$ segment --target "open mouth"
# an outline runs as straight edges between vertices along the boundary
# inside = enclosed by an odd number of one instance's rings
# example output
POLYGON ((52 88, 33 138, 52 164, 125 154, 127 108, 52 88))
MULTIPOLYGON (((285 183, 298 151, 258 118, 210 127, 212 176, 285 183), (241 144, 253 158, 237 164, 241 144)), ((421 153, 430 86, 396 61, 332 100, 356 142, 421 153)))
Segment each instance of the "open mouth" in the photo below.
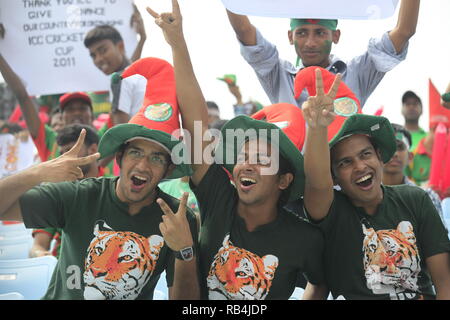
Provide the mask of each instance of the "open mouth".
POLYGON ((134 187, 140 187, 144 185, 147 181, 147 178, 137 175, 133 175, 131 178, 131 180, 133 184, 134 187))
POLYGON ((373 180, 373 175, 371 174, 367 174, 355 181, 355 183, 359 186, 363 188, 367 188, 368 187, 372 184, 373 180))
POLYGON ((243 187, 249 187, 256 184, 256 180, 250 178, 244 177, 240 179, 240 182, 243 187))

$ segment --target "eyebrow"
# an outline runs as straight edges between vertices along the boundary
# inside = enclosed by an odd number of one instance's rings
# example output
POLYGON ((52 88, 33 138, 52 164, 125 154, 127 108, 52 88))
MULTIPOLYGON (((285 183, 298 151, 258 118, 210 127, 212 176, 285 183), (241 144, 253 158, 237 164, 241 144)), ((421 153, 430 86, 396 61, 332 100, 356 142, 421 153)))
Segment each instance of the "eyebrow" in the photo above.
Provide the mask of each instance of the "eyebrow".
MULTIPOLYGON (((358 152, 357 155, 359 155, 365 152, 366 151, 370 150, 374 150, 373 146, 369 146, 365 148, 358 152)), ((344 160, 352 158, 352 156, 347 156, 342 158, 341 158, 335 161, 334 160, 334 164, 336 164, 344 160)))

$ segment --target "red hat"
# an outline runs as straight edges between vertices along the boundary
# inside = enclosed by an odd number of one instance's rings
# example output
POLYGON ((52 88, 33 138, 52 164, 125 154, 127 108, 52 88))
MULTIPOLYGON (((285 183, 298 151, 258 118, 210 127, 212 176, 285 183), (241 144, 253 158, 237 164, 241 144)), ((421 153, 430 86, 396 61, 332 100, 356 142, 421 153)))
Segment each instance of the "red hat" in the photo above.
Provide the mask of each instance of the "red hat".
POLYGON ((60 97, 59 102, 61 111, 63 111, 63 110, 68 103, 73 100, 82 100, 89 104, 92 110, 92 102, 90 98, 86 93, 82 92, 74 92, 72 93, 67 93, 60 97))
MULTIPOLYGON (((179 144, 182 143, 174 134, 180 128, 179 117, 179 111, 176 93, 175 76, 173 68, 167 61, 156 58, 144 58, 135 62, 126 69, 122 74, 122 78, 126 78, 139 73, 147 79, 146 91, 142 108, 130 120, 127 124, 121 124, 113 127, 106 132, 101 139, 99 145, 99 149, 102 159, 115 153, 121 145, 135 138, 142 138, 149 139, 158 143, 167 149, 169 153, 179 144)), ((190 166, 184 163, 183 156, 180 151, 180 154, 171 154, 173 162, 178 165, 169 178, 177 178, 193 174, 190 166)))
MULTIPOLYGON (((332 124, 328 128, 328 142, 332 139, 342 126, 346 119, 352 115, 358 113, 362 113, 359 101, 356 96, 346 84, 342 81, 340 84, 334 103, 334 112, 336 113, 336 117, 332 124)), ((294 85, 294 90, 295 98, 297 99, 305 88, 306 88, 310 96, 316 96, 316 87, 315 70, 320 69, 322 73, 323 85, 325 93, 329 91, 335 79, 335 75, 327 70, 316 66, 312 66, 303 69, 298 72, 295 78, 294 85)))

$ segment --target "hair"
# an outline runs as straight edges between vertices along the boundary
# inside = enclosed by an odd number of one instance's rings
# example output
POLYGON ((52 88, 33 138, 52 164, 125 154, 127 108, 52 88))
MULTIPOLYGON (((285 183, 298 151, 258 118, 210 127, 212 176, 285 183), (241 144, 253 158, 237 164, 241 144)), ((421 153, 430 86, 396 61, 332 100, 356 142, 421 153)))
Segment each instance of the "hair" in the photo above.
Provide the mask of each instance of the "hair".
POLYGON ((99 137, 95 129, 87 125, 73 124, 68 126, 67 126, 58 131, 58 134, 56 139, 58 146, 63 146, 77 141, 82 130, 82 129, 86 129, 86 134, 84 143, 86 146, 90 146, 94 144, 98 145, 99 141, 99 137))
POLYGON ((282 207, 288 203, 292 187, 293 182, 295 178, 295 171, 291 163, 284 157, 280 154, 279 159, 279 165, 278 176, 285 175, 285 174, 290 173, 293 175, 293 179, 289 186, 284 190, 282 190, 280 197, 278 201, 278 205, 282 207))
POLYGON ((93 29, 88 32, 84 40, 84 44, 86 48, 88 48, 92 45, 100 41, 105 40, 110 40, 115 44, 120 43, 118 42, 123 42, 123 39, 121 35, 117 29, 111 26, 107 25, 99 25, 101 26, 97 26, 93 29))
POLYGON ((394 131, 394 134, 398 132, 400 132, 404 134, 407 139, 410 146, 412 145, 412 140, 411 133, 403 126, 398 124, 392 123, 391 124, 394 131))
POLYGON ((211 101, 206 101, 208 109, 214 109, 219 110, 219 108, 217 104, 215 102, 211 101))
POLYGON ((402 104, 405 104, 407 100, 408 99, 412 98, 418 101, 421 107, 422 107, 422 102, 420 98, 417 94, 412 91, 409 90, 404 93, 402 97, 402 104))

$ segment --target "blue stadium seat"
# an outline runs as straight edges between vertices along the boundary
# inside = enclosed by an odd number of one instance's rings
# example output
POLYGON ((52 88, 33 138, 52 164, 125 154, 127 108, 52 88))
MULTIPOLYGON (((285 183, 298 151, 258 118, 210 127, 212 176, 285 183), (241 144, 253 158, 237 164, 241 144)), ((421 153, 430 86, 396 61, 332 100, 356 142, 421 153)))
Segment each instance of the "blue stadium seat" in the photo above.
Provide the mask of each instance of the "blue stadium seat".
POLYGON ((22 259, 26 259, 29 255, 29 251, 32 247, 33 239, 30 234, 26 234, 16 237, 5 237, 0 240, 0 260, 22 259))
POLYGON ((37 300, 43 297, 49 285, 52 274, 57 262, 56 258, 52 256, 44 256, 44 257, 15 260, 0 260, 0 294, 3 294, 15 292, 23 295, 25 300, 37 300))
MULTIPOLYGON (((450 219, 450 197, 447 197, 442 200, 441 204, 443 212, 443 217, 446 219, 450 219)), ((450 229, 450 226, 449 227, 450 229)))
POLYGON ((295 287, 295 288, 289 300, 302 300, 303 294, 304 293, 304 289, 299 287, 295 287))
POLYGON ((0 222, 0 240, 11 237, 17 237, 25 235, 31 235, 32 231, 32 229, 27 229, 23 223, 7 224, 3 223, 5 222, 0 222))
POLYGON ((12 293, 0 294, 0 300, 24 300, 24 296, 22 294, 15 292, 10 292, 12 293))
POLYGON ((164 271, 160 276, 160 278, 156 286, 154 291, 153 300, 168 300, 169 298, 168 289, 166 279, 166 272, 164 271))

